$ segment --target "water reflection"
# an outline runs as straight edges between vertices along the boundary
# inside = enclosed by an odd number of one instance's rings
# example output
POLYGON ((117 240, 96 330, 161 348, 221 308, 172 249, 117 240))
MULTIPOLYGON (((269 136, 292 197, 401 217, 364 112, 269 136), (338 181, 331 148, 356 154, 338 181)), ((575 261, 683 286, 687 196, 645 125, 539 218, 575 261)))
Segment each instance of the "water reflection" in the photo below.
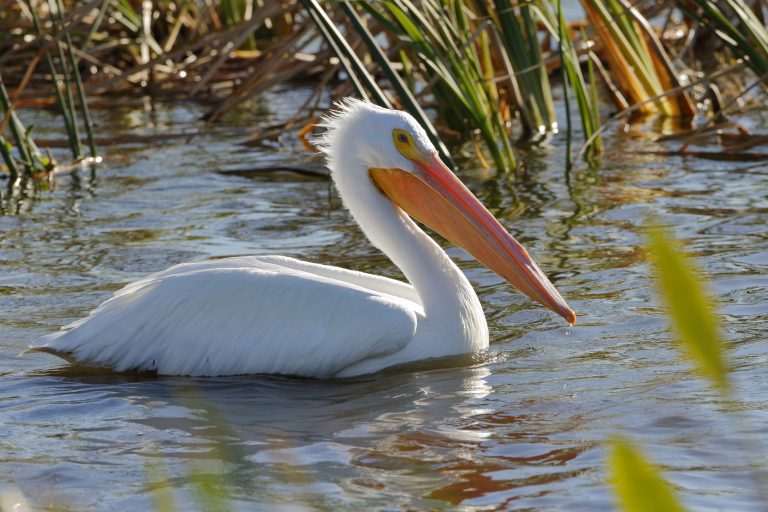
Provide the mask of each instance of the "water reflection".
MULTIPOLYGON (((137 374, 129 375, 70 366, 35 373, 15 384, 35 391, 23 399, 31 408, 15 416, 13 429, 35 426, 23 435, 62 440, 70 447, 55 454, 40 450, 37 457, 64 459, 90 457, 84 453, 112 454, 135 466, 129 459, 139 457, 166 466, 169 481, 187 491, 191 485, 183 479, 199 461, 210 461, 224 476, 222 481, 237 497, 240 485, 254 486, 267 475, 274 475, 277 488, 287 479, 301 494, 311 495, 317 484, 352 475, 349 468, 366 468, 370 473, 387 472, 397 467, 394 481, 379 489, 408 493, 407 476, 438 470, 429 480, 459 485, 466 480, 464 473, 448 466, 480 449, 492 434, 475 427, 490 414, 483 403, 493 391, 486 379, 491 373, 485 366, 412 372, 393 372, 355 381, 311 381, 272 377, 239 377, 208 379, 160 378, 137 374), (34 402, 47 402, 46 408, 33 407, 34 402)), ((366 481, 350 477, 350 485, 366 487, 366 481)), ((107 484, 111 476, 94 477, 107 484)), ((70 473, 60 465, 58 472, 70 473)), ((388 479, 381 475, 379 484, 388 479)))
POLYGON ((26 421, 67 420, 56 429, 66 437, 76 437, 79 451, 96 451, 146 459, 165 468, 166 480, 154 484, 172 486, 181 492, 192 492, 194 488, 186 478, 193 469, 221 475, 221 482, 236 501, 244 488, 256 486, 267 496, 277 497, 287 484, 306 503, 328 499, 328 485, 354 493, 374 489, 380 494, 396 494, 403 503, 422 504, 498 503, 503 500, 546 495, 541 486, 567 481, 589 470, 574 461, 595 443, 564 442, 550 438, 553 416, 542 409, 534 413, 510 412, 489 381, 493 374, 487 365, 464 368, 393 372, 355 381, 320 382, 271 377, 241 377, 206 379, 157 378, 140 375, 121 375, 69 367, 37 374, 35 387, 60 397, 60 405, 49 405, 43 416, 24 417, 26 421), (92 418, 97 410, 102 420, 83 428, 79 419, 92 418))

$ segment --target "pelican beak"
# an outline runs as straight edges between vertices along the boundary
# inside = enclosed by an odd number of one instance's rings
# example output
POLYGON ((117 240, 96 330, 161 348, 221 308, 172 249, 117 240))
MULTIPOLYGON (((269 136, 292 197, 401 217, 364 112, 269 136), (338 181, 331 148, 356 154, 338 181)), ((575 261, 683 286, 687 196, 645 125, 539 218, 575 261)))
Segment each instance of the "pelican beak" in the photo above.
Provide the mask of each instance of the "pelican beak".
POLYGON ((570 324, 577 322, 575 314, 552 284, 528 254, 524 247, 509 234, 498 221, 435 154, 429 158, 414 160, 418 170, 414 173, 396 169, 371 168, 369 172, 372 180, 385 195, 404 211, 455 244, 463 248, 479 261, 529 297, 542 304, 561 316, 570 324))

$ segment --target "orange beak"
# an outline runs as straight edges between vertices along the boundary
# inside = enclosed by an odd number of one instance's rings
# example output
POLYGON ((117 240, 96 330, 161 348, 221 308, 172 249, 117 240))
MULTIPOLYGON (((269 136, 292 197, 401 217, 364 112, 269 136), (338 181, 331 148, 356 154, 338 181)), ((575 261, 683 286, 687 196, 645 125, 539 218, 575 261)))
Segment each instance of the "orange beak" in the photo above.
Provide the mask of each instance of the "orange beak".
POLYGON ((528 254, 524 247, 507 232, 498 221, 436 155, 427 160, 421 161, 415 160, 418 169, 415 174, 398 169, 373 168, 369 170, 372 180, 386 196, 407 213, 455 244, 461 247, 516 288, 561 316, 570 324, 577 322, 575 314, 552 284, 528 254))

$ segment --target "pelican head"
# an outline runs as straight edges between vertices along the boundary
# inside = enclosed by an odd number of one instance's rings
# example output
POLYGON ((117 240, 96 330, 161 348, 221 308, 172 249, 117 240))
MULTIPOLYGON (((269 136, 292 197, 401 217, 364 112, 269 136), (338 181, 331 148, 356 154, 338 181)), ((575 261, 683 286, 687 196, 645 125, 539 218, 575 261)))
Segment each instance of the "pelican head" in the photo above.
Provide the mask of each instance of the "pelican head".
POLYGON ((407 214, 426 225, 453 243, 461 247, 520 291, 560 315, 571 325, 577 320, 575 314, 527 252, 440 159, 436 150, 423 129, 414 118, 405 112, 386 109, 359 100, 347 99, 338 105, 338 109, 325 120, 326 131, 318 145, 325 154, 336 184, 346 201, 355 198, 368 202, 386 200, 407 214))
POLYGON ((412 116, 406 112, 382 108, 373 104, 352 98, 346 98, 337 104, 337 108, 324 119, 322 125, 327 130, 317 142, 319 147, 327 156, 329 169, 335 173, 353 166, 336 165, 345 159, 354 158, 355 169, 364 171, 373 168, 396 168, 406 172, 417 173, 416 161, 422 161, 438 153, 424 130, 412 116))

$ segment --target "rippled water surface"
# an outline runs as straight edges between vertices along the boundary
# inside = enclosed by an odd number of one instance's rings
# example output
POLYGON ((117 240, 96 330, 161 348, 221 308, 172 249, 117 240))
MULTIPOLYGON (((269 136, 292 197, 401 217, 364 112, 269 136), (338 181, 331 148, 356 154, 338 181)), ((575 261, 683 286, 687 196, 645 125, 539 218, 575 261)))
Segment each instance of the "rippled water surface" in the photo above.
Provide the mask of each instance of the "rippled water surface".
MULTIPOLYGON (((347 381, 325 382, 254 376, 199 379, 118 374, 70 366, 46 354, 17 357, 31 340, 85 314, 124 284, 178 262, 234 255, 279 253, 395 277, 399 271, 366 242, 323 178, 260 170, 276 166, 322 167, 291 143, 247 144, 255 134, 301 104, 301 90, 269 95, 194 138, 158 136, 196 131, 202 107, 158 104, 154 110, 130 107, 97 112, 100 133, 118 140, 105 148, 107 164, 92 177, 87 171, 59 178, 56 188, 20 205, 21 214, 0 217, 0 465, 0 491, 22 497, 33 506, 80 510, 147 510, 171 493, 178 509, 239 510, 602 510, 614 507, 604 473, 605 440, 618 431, 639 442, 675 485, 687 506, 697 510, 759 510, 745 452, 765 461, 768 418, 766 369, 768 169, 763 165, 654 156, 640 151, 676 148, 650 142, 652 123, 610 133, 602 167, 563 172, 562 140, 525 158, 527 178, 517 188, 486 176, 476 161, 465 159, 463 179, 537 259, 579 315, 579 323, 570 329, 543 308, 535 306, 459 249, 447 248, 478 290, 489 320, 492 339, 490 354, 347 381), (723 314, 739 399, 727 404, 692 375, 674 346, 650 281, 641 228, 651 212, 673 226, 711 280, 723 314), (125 142, 126 135, 157 135, 153 142, 125 142)), ((56 120, 39 112, 36 131, 39 138, 63 138, 56 120)), ((765 132, 765 120, 752 119, 752 129, 765 132)))

